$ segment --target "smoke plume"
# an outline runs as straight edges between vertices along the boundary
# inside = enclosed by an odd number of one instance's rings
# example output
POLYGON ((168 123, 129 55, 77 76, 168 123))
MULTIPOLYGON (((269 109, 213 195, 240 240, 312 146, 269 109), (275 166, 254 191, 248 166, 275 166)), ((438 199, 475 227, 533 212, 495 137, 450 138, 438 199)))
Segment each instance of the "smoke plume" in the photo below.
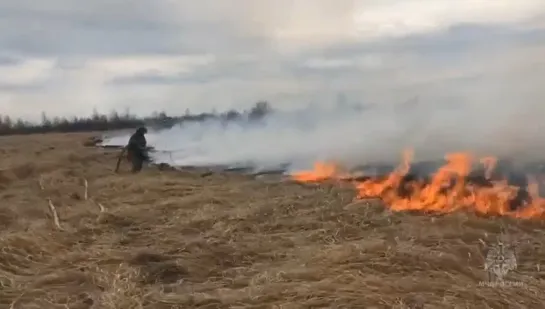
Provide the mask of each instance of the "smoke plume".
MULTIPOLYGON (((334 161, 349 167, 363 164, 394 163, 398 161, 404 149, 414 149, 416 160, 428 160, 441 159, 446 153, 463 151, 473 153, 478 156, 500 156, 525 161, 543 158, 545 147, 545 134, 541 120, 545 108, 539 105, 521 102, 517 105, 496 106, 493 102, 488 104, 472 104, 437 102, 420 98, 415 98, 404 103, 387 105, 358 105, 312 106, 292 111, 275 111, 259 122, 236 121, 227 123, 213 120, 197 123, 188 123, 165 130, 148 133, 148 142, 159 151, 154 155, 157 161, 182 166, 208 166, 212 165, 249 166, 260 168, 274 168, 288 163, 291 170, 307 168, 317 161, 334 161)), ((129 136, 122 136, 105 142, 111 144, 124 144, 129 136)))

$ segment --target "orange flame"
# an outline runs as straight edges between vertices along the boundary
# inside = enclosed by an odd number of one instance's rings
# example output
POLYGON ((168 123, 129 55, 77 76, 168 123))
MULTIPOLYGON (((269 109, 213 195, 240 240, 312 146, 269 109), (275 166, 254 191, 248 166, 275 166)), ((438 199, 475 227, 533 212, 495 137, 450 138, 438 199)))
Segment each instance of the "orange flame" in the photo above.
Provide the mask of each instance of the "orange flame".
POLYGON ((341 168, 337 164, 330 162, 315 162, 313 170, 309 171, 302 171, 294 173, 291 177, 295 180, 301 182, 310 182, 321 181, 331 179, 338 179, 343 178, 344 172, 341 172, 341 168))
MULTIPOLYGON (((481 186, 468 182, 467 177, 470 173, 474 158, 468 153, 455 153, 445 156, 447 163, 436 171, 427 184, 421 180, 403 181, 409 170, 413 156, 412 150, 404 153, 402 162, 397 169, 383 179, 372 179, 354 183, 357 190, 357 197, 361 199, 368 198, 379 198, 394 211, 415 210, 446 213, 462 209, 470 210, 480 214, 499 215, 506 215, 519 218, 545 218, 545 199, 538 196, 538 181, 532 178, 528 179, 529 184, 527 190, 530 197, 529 202, 521 201, 520 207, 516 210, 511 210, 511 203, 517 196, 521 188, 514 186, 508 185, 507 181, 494 181, 490 180, 498 159, 492 157, 486 157, 478 160, 485 168, 485 178, 490 181, 491 186, 481 186)), ((307 182, 346 178, 347 173, 341 173, 338 166, 331 163, 316 163, 313 171, 301 172, 293 175, 293 179, 300 182, 307 182)))

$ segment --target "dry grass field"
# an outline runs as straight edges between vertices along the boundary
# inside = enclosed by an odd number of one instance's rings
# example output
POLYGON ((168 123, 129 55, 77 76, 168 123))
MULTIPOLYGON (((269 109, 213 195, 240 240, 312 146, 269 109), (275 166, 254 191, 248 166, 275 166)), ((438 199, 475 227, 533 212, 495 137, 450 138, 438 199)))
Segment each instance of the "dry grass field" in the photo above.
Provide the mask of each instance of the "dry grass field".
POLYGON ((0 308, 120 308, 481 308, 545 308, 545 225, 541 222, 481 217, 462 212, 441 216, 404 212, 391 212, 377 202, 352 203, 354 195, 353 188, 331 183, 319 185, 264 181, 233 173, 204 174, 198 171, 162 171, 150 166, 138 175, 130 175, 126 161, 118 175, 113 172, 118 151, 84 147, 82 143, 89 135, 76 134, 0 137, 0 308), (518 268, 508 274, 507 281, 516 282, 516 286, 478 286, 488 277, 483 268, 487 246, 494 243, 503 231, 516 246, 518 268), (48 198, 58 213, 60 229, 55 226, 48 198), (85 198, 84 178, 88 184, 88 199, 85 198))

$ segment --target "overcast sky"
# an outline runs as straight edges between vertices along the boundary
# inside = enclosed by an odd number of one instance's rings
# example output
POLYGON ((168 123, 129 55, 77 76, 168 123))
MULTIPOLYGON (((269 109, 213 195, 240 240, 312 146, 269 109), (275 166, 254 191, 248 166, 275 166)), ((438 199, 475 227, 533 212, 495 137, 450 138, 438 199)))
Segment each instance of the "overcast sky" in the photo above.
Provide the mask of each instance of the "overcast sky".
POLYGON ((386 104, 401 102, 417 96, 427 102, 458 102, 468 104, 516 105, 523 101, 545 106, 545 0, 188 0, 0 0, 0 113, 37 119, 43 110, 50 115, 87 115, 96 107, 99 111, 122 110, 130 106, 133 113, 146 114, 158 109, 180 114, 187 108, 197 111, 246 107, 258 100, 268 100, 279 109, 315 104, 335 104, 338 94, 343 93, 349 101, 386 104))

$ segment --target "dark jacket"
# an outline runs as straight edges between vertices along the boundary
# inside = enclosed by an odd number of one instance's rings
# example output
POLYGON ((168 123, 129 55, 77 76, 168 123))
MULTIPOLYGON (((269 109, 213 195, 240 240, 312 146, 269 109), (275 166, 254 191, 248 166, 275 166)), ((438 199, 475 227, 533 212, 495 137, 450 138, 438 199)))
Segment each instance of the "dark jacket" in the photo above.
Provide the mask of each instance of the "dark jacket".
POLYGON ((147 160, 148 159, 147 148, 147 142, 145 136, 143 132, 137 131, 137 132, 133 134, 130 138, 127 146, 127 150, 128 154, 130 157, 134 156, 143 160, 147 160))

